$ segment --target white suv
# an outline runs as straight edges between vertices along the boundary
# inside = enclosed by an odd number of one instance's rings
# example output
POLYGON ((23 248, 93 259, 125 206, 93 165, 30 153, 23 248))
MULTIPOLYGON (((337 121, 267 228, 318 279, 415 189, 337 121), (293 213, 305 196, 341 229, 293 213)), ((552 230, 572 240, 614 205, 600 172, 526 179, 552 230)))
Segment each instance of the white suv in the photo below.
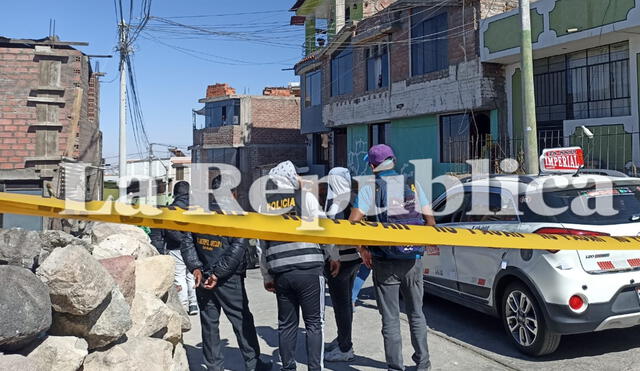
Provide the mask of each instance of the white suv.
MULTIPOLYGON (((557 349, 562 335, 629 327, 640 324, 640 251, 601 251, 498 249, 456 246, 428 247, 424 260, 425 268, 424 279, 427 292, 501 318, 508 335, 522 352, 536 356, 551 353, 557 349)), ((434 210, 448 213, 436 217, 438 226, 531 233, 589 235, 640 236, 640 179, 597 175, 552 175, 548 176, 492 176, 488 180, 468 181, 447 191, 433 203, 434 210), (605 194, 611 197, 617 215, 581 217, 570 208, 556 216, 541 216, 530 209, 531 194, 541 197, 549 207, 576 205, 593 208, 596 199, 605 194), (573 182, 578 179, 582 185, 569 187, 535 186, 542 180, 573 182), (473 215, 468 211, 478 202, 487 203, 485 215, 473 215), (606 192, 598 191, 595 185, 604 182, 614 185, 606 192), (451 212, 445 209, 447 203, 462 206, 451 212), (474 194, 481 197, 471 197, 472 186, 474 194), (534 188, 534 194, 525 192, 534 188)), ((562 245, 562 238, 558 235, 558 245, 562 245)))

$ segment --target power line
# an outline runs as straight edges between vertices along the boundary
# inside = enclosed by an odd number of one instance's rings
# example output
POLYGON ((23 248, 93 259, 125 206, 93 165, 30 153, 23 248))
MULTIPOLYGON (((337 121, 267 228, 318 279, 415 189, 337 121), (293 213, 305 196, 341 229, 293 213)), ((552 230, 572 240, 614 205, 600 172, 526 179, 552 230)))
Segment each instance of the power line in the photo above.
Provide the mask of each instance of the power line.
POLYGON ((287 8, 282 10, 277 10, 261 11, 251 12, 229 13, 210 14, 206 15, 189 15, 179 16, 163 17, 166 18, 172 18, 176 19, 183 18, 197 18, 220 17, 232 16, 247 15, 268 14, 279 13, 288 13, 289 11, 287 8))

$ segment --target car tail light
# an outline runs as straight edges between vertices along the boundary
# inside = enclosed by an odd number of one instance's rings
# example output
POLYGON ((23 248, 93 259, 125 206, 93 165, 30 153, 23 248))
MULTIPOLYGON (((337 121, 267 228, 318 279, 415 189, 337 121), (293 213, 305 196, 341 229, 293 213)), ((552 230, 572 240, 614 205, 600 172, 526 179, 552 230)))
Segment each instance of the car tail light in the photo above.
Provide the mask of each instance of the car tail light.
MULTIPOLYGON (((588 236, 609 236, 608 233, 592 231, 567 228, 544 227, 537 230, 533 233, 540 234, 558 234, 567 235, 588 236)), ((556 253, 560 250, 547 250, 552 253, 556 253)))
POLYGON ((574 311, 579 313, 584 312, 587 306, 587 302, 586 301, 582 296, 578 295, 575 295, 571 296, 568 302, 570 309, 574 311))

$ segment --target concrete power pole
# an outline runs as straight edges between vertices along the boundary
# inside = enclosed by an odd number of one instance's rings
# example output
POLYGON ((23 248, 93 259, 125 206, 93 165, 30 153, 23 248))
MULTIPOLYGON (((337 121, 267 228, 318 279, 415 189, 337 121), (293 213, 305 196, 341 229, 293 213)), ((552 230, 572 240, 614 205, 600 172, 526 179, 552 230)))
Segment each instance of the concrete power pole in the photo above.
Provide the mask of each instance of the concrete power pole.
POLYGON ((523 145, 525 157, 525 171, 530 174, 539 174, 539 166, 537 131, 533 69, 532 40, 531 33, 530 4, 530 0, 520 0, 520 10, 522 31, 521 48, 522 86, 523 122, 524 141, 523 145))
MULTIPOLYGON (((127 162, 126 143, 126 125, 127 81, 127 56, 128 52, 127 39, 127 25, 122 21, 119 25, 119 30, 120 72, 120 90, 119 123, 119 182, 123 182, 127 172, 126 166, 127 162)), ((126 195, 120 195, 122 200, 126 195)))

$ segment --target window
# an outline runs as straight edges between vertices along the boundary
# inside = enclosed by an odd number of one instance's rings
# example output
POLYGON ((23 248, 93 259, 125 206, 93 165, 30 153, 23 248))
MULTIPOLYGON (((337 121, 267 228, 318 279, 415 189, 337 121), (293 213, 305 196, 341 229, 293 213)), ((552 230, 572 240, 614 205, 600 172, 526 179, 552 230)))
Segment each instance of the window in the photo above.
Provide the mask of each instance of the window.
POLYGON ((518 221, 517 212, 512 198, 509 195, 492 192, 487 195, 480 192, 475 192, 467 199, 471 200, 466 205, 464 214, 462 215, 461 222, 473 223, 508 222, 518 221), (469 213, 475 208, 479 212, 485 212, 478 215, 469 213), (487 200, 489 204, 486 204, 487 200))
POLYGON ((631 115, 629 75, 629 48, 626 42, 594 48, 564 55, 541 59, 534 62, 534 75, 536 95, 536 103, 537 121, 542 122, 571 119, 580 119, 623 116, 631 115))
POLYGON ((352 93, 353 83, 352 77, 353 63, 352 48, 349 46, 332 57, 331 64, 331 96, 337 96, 352 93))
POLYGON ((380 45, 376 47, 367 49, 365 52, 367 75, 367 90, 369 91, 389 86, 389 61, 387 47, 386 45, 380 45))
POLYGON ((235 100, 233 108, 233 125, 238 125, 240 122, 240 100, 235 100))
POLYGON ((487 136, 490 135, 490 119, 486 113, 481 112, 474 115, 470 114, 462 114, 443 116, 440 117, 440 162, 445 163, 463 163, 470 159, 483 158, 483 150, 487 142, 487 136))
POLYGON ((458 193, 446 198, 435 207, 434 209, 436 224, 454 223, 458 222, 461 216, 464 204, 464 200, 465 196, 463 193, 458 193), (448 209, 446 210, 447 204, 454 205, 448 209), (450 210, 456 205, 460 205, 454 210, 450 210))
POLYGON ((177 167, 176 170, 176 180, 179 181, 184 180, 184 167, 177 167))
POLYGON ((305 88, 304 101, 305 107, 317 106, 321 104, 321 86, 322 82, 321 77, 321 72, 322 71, 318 70, 313 72, 307 73, 305 76, 305 88))
POLYGON ((240 99, 231 99, 233 100, 228 100, 216 102, 208 102, 205 106, 205 127, 217 127, 227 125, 235 125, 239 124, 240 99))
POLYGON ((314 145, 315 157, 315 164, 329 164, 329 133, 322 133, 320 134, 313 134, 314 145))
POLYGON ((448 68, 448 22, 447 13, 443 13, 437 16, 428 19, 424 19, 425 11, 418 9, 412 16, 411 20, 412 24, 411 33, 411 62, 412 76, 417 76, 448 68))
POLYGON ((389 144, 390 140, 390 123, 383 123, 379 124, 371 124, 369 127, 369 147, 379 144, 389 144))

